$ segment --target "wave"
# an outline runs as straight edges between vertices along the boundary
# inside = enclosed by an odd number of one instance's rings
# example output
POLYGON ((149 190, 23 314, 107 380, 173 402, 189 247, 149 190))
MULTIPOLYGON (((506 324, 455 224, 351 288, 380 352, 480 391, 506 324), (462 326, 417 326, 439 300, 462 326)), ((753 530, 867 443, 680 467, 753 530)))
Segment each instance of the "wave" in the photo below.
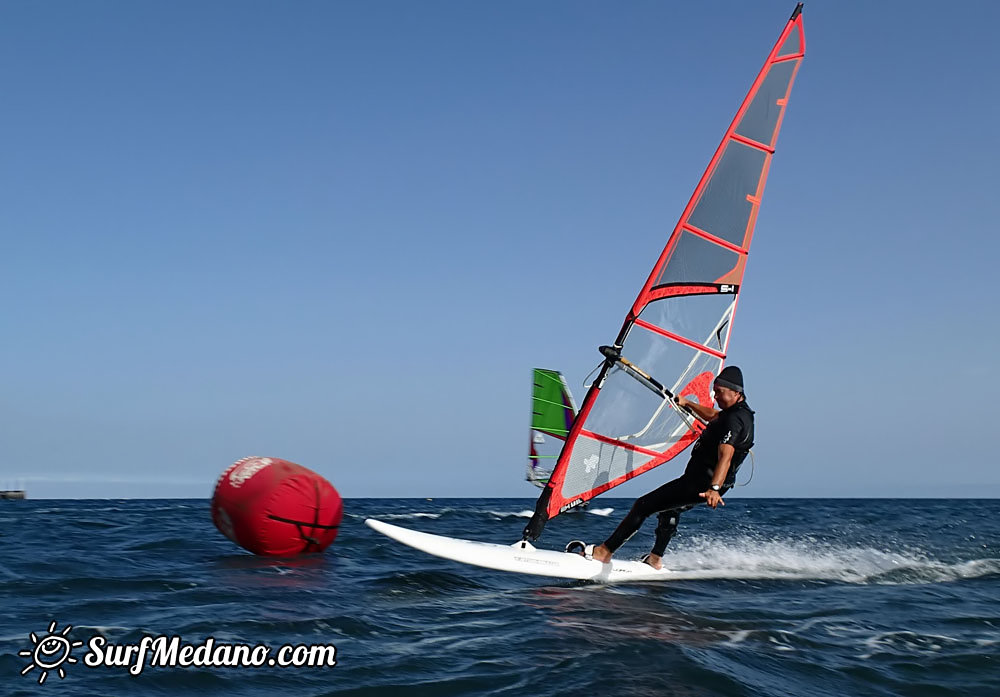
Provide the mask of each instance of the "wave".
POLYGON ((1000 559, 991 558, 949 563, 932 559, 917 551, 889 551, 866 547, 839 546, 808 541, 765 541, 747 539, 722 542, 695 540, 685 548, 667 554, 663 562, 675 573, 677 580, 723 579, 758 580, 812 580, 864 584, 884 584, 889 585, 945 582, 1000 574, 1000 559))
MULTIPOLYGON (((421 518, 438 519, 447 511, 443 511, 440 513, 431 513, 423 512, 378 514, 376 517, 383 520, 417 519, 421 518)), ((361 517, 369 517, 367 516, 358 516, 361 517)))
POLYGON ((390 575, 383 576, 375 581, 376 585, 385 591, 394 594, 446 594, 461 590, 477 590, 482 588, 481 584, 472 576, 440 571, 400 571, 390 575))
POLYGON ((23 575, 14 572, 9 569, 4 565, 0 565, 0 576, 4 576, 10 579, 20 580, 24 578, 23 575))
POLYGON ((118 637, 134 631, 134 628, 114 625, 96 625, 78 624, 80 625, 73 625, 75 632, 82 632, 87 629, 91 635, 98 634, 105 637, 118 637))
POLYGON ((966 637, 953 637, 941 634, 923 634, 911 631, 902 630, 879 633, 863 641, 867 652, 858 657, 863 660, 867 660, 879 654, 900 656, 929 655, 944 653, 951 655, 962 652, 980 653, 984 647, 997 645, 998 640, 966 637))
MULTIPOLYGON (((531 518, 534 512, 530 508, 515 512, 501 512, 492 510, 486 511, 491 515, 500 518, 514 517, 523 518, 531 518)), ((607 508, 599 508, 595 509, 585 508, 578 512, 602 517, 606 517, 614 512, 614 508, 609 507, 607 508)))
POLYGON ((524 518, 531 518, 533 514, 533 510, 523 510, 515 512, 503 512, 488 510, 487 513, 498 518, 507 518, 511 517, 524 518))

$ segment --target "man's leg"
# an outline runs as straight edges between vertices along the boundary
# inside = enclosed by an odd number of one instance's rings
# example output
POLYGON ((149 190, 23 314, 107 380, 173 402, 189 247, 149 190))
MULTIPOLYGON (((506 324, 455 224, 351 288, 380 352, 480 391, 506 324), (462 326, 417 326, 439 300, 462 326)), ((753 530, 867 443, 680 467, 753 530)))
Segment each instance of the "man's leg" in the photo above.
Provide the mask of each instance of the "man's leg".
MULTIPOLYGON (((657 569, 662 568, 661 560, 667 546, 677 530, 680 514, 692 508, 697 504, 689 504, 682 506, 662 511, 658 514, 658 523, 655 533, 655 541, 650 553, 646 558, 646 563, 657 569)), ((726 486, 720 493, 724 494, 730 489, 726 486)))
POLYGON ((655 541, 651 551, 651 554, 661 557, 664 553, 668 544, 676 532, 681 514, 692 506, 684 506, 676 508, 670 509, 663 511, 658 514, 658 523, 655 534, 655 541))
POLYGON ((662 557, 669 542, 675 533, 678 525, 680 514, 691 507, 690 505, 661 511, 658 515, 658 523, 655 534, 655 541, 650 553, 644 557, 644 562, 656 569, 662 569, 662 557))
POLYGON ((698 499, 697 492, 693 492, 689 483, 683 477, 671 481, 638 499, 613 533, 605 542, 594 549, 593 558, 606 563, 610 560, 613 553, 637 531, 648 516, 659 511, 671 509, 681 505, 697 503, 698 499))

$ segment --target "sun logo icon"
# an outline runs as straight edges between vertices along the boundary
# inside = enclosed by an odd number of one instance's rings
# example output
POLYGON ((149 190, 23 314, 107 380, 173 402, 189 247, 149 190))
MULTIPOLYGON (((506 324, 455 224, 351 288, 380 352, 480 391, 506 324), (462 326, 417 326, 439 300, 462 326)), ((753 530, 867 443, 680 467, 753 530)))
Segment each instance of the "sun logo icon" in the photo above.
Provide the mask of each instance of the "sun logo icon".
POLYGON ((73 648, 84 645, 82 641, 71 642, 67 636, 73 626, 67 625, 61 632, 56 633, 57 621, 52 621, 48 628, 48 633, 40 638, 33 632, 28 635, 34 645, 33 649, 19 651, 18 656, 29 658, 33 661, 21 671, 21 675, 25 675, 37 667, 41 670, 38 681, 39 686, 44 683, 50 670, 57 670, 60 679, 65 679, 65 672, 61 665, 65 663, 77 663, 76 659, 71 656, 73 648))

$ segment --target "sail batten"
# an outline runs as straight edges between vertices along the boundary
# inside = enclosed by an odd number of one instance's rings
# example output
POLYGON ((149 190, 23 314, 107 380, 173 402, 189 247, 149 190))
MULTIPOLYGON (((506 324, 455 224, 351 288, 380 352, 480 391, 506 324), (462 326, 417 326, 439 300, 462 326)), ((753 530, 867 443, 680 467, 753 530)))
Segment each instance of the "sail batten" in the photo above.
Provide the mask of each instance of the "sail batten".
POLYGON ((668 338, 719 358, 725 358, 725 354, 698 343, 679 335, 673 333, 653 324, 644 321, 638 317, 634 322, 636 325, 668 338))
POLYGON ((800 5, 786 24, 744 98, 628 313, 612 346, 600 349, 606 357, 562 446, 555 466, 524 535, 535 540, 547 520, 676 457, 696 439, 704 425, 672 401, 676 395, 705 406, 713 405, 712 386, 726 359, 748 255, 776 142, 793 83, 806 49, 800 5))
POLYGON ((742 136, 735 132, 731 137, 734 140, 748 146, 753 147, 773 155, 775 151, 773 147, 759 142, 750 138, 742 136))

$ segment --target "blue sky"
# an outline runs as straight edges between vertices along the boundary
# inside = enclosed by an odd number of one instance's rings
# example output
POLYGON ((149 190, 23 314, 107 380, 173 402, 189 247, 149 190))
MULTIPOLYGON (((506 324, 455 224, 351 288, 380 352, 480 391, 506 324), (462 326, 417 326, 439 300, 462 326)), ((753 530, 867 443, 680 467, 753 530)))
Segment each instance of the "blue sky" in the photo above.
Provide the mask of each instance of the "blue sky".
MULTIPOLYGON (((618 328, 746 90, 795 3, 784 0, 748 3, 69 2, 0 4, 0 120, 4 135, 0 171, 0 288, 5 299, 0 428, 0 486, 24 483, 32 497, 206 496, 227 464, 248 454, 283 457, 320 471, 346 496, 534 496, 522 479, 532 366, 562 369, 575 393, 618 328)), ((772 165, 730 346, 730 362, 742 366, 758 421, 757 472, 743 496, 999 496, 1000 480, 989 397, 997 391, 996 229, 1000 54, 992 37, 1000 12, 993 3, 816 2, 805 6, 807 47, 772 165)), ((651 489, 680 470, 679 461, 616 490, 623 497, 651 489)))

